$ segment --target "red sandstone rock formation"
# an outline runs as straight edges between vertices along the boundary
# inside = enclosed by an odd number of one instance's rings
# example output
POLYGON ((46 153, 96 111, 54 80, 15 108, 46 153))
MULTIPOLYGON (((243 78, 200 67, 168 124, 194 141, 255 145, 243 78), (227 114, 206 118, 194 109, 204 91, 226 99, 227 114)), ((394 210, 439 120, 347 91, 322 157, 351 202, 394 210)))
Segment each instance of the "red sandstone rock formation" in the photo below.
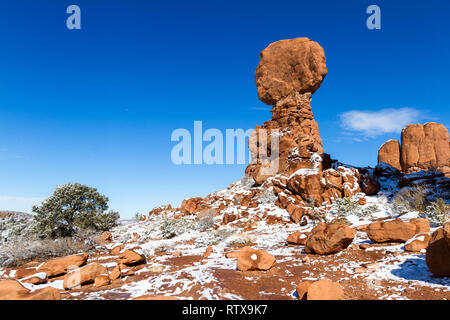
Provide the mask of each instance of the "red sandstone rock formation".
POLYGON ((314 199, 315 204, 319 206, 325 201, 329 202, 334 198, 351 197, 360 190, 358 182, 360 178, 358 171, 354 169, 341 167, 337 170, 331 168, 331 160, 328 155, 323 153, 322 139, 310 105, 312 95, 320 86, 327 72, 324 52, 319 44, 306 38, 287 39, 273 43, 261 52, 261 58, 255 74, 255 79, 259 98, 266 104, 273 105, 272 114, 272 119, 257 127, 249 139, 249 148, 252 155, 252 161, 246 169, 246 175, 254 179, 256 185, 261 185, 270 178, 278 175, 288 178, 286 188, 295 195, 300 196, 300 202, 307 201, 314 199), (278 138, 278 145, 271 143, 278 138))
POLYGON ((402 131, 401 136, 401 144, 396 140, 391 140, 387 142, 379 149, 378 158, 378 162, 384 162, 405 173, 412 173, 424 170, 429 171, 438 171, 442 172, 448 177, 450 177, 450 156, 449 133, 447 129, 441 124, 431 122, 424 125, 419 124, 406 126, 402 131))

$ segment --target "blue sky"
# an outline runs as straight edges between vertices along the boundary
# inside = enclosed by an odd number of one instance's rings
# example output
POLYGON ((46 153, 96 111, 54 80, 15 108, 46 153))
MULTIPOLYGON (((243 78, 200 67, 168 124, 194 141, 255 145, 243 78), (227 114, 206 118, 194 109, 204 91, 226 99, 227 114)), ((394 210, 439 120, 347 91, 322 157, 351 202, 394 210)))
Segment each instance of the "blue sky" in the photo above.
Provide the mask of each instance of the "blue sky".
POLYGON ((170 141, 171 132, 178 128, 192 129, 194 120, 202 120, 204 129, 253 128, 271 118, 270 108, 258 100, 253 75, 261 52, 270 43, 281 39, 308 37, 320 43, 326 52, 328 73, 321 87, 313 96, 312 105, 326 152, 343 162, 358 165, 375 165, 379 146, 386 140, 399 137, 399 130, 406 123, 440 122, 449 127, 450 21, 448 17, 450 5, 449 1, 261 1, 163 1, 111 0, 35 1, 1 1, 0 13, 0 151, 0 209, 31 211, 31 205, 52 194, 55 186, 69 182, 78 182, 95 187, 110 198, 110 208, 120 211, 123 217, 146 212, 156 205, 168 203, 179 204, 184 198, 205 195, 243 177, 245 165, 173 165, 169 154, 176 143, 170 141), (67 30, 66 25, 66 7, 76 3, 81 9, 81 30, 67 30), (381 30, 368 30, 366 8, 374 3, 381 8, 381 30))

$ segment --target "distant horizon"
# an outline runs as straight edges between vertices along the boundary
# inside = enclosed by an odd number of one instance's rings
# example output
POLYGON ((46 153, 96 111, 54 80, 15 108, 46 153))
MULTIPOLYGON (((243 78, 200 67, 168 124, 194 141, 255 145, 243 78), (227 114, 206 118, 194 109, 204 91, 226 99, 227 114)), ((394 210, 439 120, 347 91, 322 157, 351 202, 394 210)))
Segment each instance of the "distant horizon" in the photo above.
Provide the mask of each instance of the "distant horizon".
POLYGON ((366 25, 368 2, 351 0, 341 4, 330 0, 311 3, 306 1, 260 1, 213 3, 203 1, 160 3, 144 3, 138 0, 76 1, 81 10, 81 30, 69 30, 66 25, 68 4, 55 1, 40 3, 26 0, 0 4, 0 35, 6 46, 0 53, 0 172, 0 210, 32 212, 31 207, 51 195, 57 185, 76 182, 93 187, 109 198, 109 208, 119 212, 122 219, 131 219, 137 213, 146 214, 154 207, 166 204, 178 205, 186 198, 206 195, 224 188, 243 177, 246 164, 196 165, 175 165, 171 159, 171 152, 176 143, 170 139, 175 129, 193 130, 194 121, 202 121, 204 130, 214 128, 225 134, 226 129, 253 129, 271 118, 271 107, 261 102, 257 96, 254 75, 261 51, 276 40, 307 37, 319 43, 325 50, 328 72, 320 88, 313 95, 311 104, 325 151, 341 163, 362 167, 376 165, 378 149, 389 139, 400 140, 401 129, 408 124, 441 123, 449 130, 450 116, 448 83, 450 47, 448 42, 450 2, 437 0, 433 4, 417 1, 376 1, 381 10, 381 30, 369 30, 366 25))

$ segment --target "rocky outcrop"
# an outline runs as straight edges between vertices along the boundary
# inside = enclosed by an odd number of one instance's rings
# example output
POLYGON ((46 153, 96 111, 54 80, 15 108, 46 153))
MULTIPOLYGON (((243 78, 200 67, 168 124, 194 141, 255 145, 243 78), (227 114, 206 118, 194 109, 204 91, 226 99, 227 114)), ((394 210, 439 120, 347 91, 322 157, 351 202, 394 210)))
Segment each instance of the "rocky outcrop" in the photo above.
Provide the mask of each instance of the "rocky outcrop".
POLYGON ((320 222, 311 232, 306 241, 305 246, 305 253, 326 254, 330 254, 339 252, 346 248, 350 245, 354 238, 357 231, 343 224, 327 224, 320 222))
POLYGON ((422 171, 440 171, 450 178, 450 156, 449 133, 445 126, 441 124, 431 122, 424 125, 418 124, 412 124, 407 126, 402 130, 401 137, 401 144, 396 140, 391 140, 385 143, 380 149, 378 155, 378 163, 384 162, 407 174, 422 171))
POLYGON ((399 170, 403 170, 402 169, 400 161, 401 157, 400 156, 400 145, 398 141, 399 140, 390 140, 386 142, 380 147, 378 154, 378 163, 386 163, 399 170))
POLYGON ((426 263, 429 269, 435 277, 450 277, 450 220, 444 224, 444 226, 438 229, 432 234, 426 253, 426 263))
POLYGON ((195 198, 184 199, 180 207, 180 211, 185 214, 195 214, 203 210, 208 209, 209 209, 209 206, 205 203, 203 198, 199 197, 193 197, 195 198))
POLYGON ((415 219, 412 219, 408 221, 404 221, 401 219, 397 219, 389 221, 377 221, 369 224, 365 230, 370 240, 374 242, 380 243, 387 242, 406 242, 417 234, 421 233, 425 233, 430 231, 430 225, 428 221, 424 219, 419 218, 415 219))

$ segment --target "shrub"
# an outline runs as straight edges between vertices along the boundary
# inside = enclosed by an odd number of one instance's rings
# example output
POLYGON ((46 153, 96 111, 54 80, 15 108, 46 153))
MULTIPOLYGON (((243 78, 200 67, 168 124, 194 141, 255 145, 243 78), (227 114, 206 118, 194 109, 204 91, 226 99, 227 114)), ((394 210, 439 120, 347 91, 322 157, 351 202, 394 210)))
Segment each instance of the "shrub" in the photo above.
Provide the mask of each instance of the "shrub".
POLYGON ((404 188, 397 193, 393 201, 392 207, 394 214, 401 214, 413 211, 424 211, 429 203, 426 196, 426 190, 420 186, 409 188, 404 188))
POLYGON ((241 232, 242 233, 238 233, 231 236, 231 240, 229 243, 229 245, 241 245, 246 244, 253 243, 257 240, 257 236, 252 234, 241 232))
POLYGON ((199 247, 206 246, 214 245, 219 243, 223 241, 233 234, 230 231, 222 229, 217 229, 219 230, 214 230, 204 233, 201 234, 197 239, 196 243, 199 247))
POLYGON ((77 183, 68 183, 57 187, 52 196, 43 201, 40 206, 34 206, 33 211, 37 214, 34 218, 35 222, 35 232, 43 237, 57 238, 58 237, 70 237, 80 230, 89 229, 96 231, 106 231, 117 225, 119 214, 113 211, 107 212, 108 206, 108 198, 97 192, 97 189, 88 187, 77 183))
POLYGON ((169 239, 182 234, 193 228, 193 222, 186 219, 173 219, 167 218, 162 221, 160 228, 162 234, 162 238, 165 239, 169 239))
POLYGON ((450 205, 445 203, 445 201, 441 198, 440 198, 435 201, 429 204, 426 208, 424 213, 425 217, 428 221, 436 226, 440 226, 444 224, 449 218, 450 220, 450 205))
POLYGON ((77 253, 84 252, 93 248, 93 241, 89 241, 78 239, 67 238, 51 239, 43 239, 29 238, 10 242, 3 244, 0 249, 0 267, 9 267, 16 266, 35 260, 42 261, 57 257, 61 257, 77 253))
POLYGON ((196 222, 196 226, 195 228, 200 231, 205 231, 212 228, 214 225, 215 210, 214 209, 210 209, 203 213, 200 213, 198 217, 197 216, 198 221, 196 222))
POLYGON ((370 205, 365 207, 359 204, 357 200, 355 200, 345 197, 341 199, 337 199, 333 205, 333 207, 330 212, 336 216, 335 221, 344 221, 348 215, 353 214, 359 217, 367 217, 379 211, 378 205, 370 205))

